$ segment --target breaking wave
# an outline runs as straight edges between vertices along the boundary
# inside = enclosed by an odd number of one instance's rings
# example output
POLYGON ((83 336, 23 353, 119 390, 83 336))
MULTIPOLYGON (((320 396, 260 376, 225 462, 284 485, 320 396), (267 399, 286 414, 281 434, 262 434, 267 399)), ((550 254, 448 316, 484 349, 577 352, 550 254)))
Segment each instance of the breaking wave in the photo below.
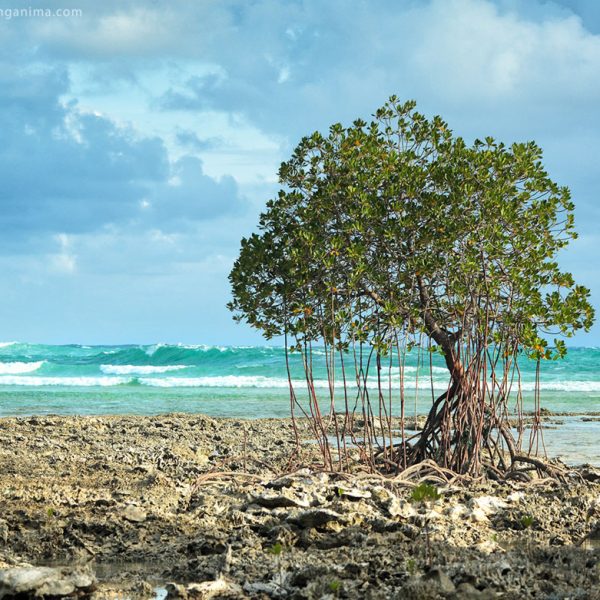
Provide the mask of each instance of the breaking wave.
POLYGON ((33 372, 37 370, 43 365, 45 361, 37 361, 35 362, 12 362, 0 363, 0 375, 5 374, 14 374, 29 373, 33 372))

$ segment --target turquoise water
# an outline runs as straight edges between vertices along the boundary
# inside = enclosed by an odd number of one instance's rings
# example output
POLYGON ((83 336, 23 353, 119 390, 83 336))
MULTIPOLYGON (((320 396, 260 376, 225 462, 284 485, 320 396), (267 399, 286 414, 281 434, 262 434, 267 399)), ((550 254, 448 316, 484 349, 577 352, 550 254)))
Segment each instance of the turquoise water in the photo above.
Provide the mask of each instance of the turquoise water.
MULTIPOLYGON (((286 416, 289 410, 289 396, 283 347, 230 347, 167 345, 84 346, 76 345, 57 346, 19 343, 2 343, 0 347, 0 415, 55 414, 155 414, 174 411, 201 412, 214 415, 255 417, 286 416)), ((542 405, 550 410, 586 413, 600 411, 600 348, 572 348, 564 361, 543 362, 541 376, 542 405)), ((405 374, 408 406, 414 406, 416 396, 417 411, 424 411, 431 400, 428 357, 420 358, 413 352, 407 356, 405 374), (418 372, 419 389, 417 394, 416 376, 418 372)), ((523 359, 521 366, 526 405, 531 407, 535 378, 535 362, 523 359)), ((315 383, 325 399, 328 392, 323 350, 314 350, 315 383)), ((448 381, 447 371, 440 357, 435 356, 433 370, 434 394, 446 388, 448 381)), ((292 375, 298 395, 302 397, 307 394, 299 355, 292 355, 292 375)), ((396 385, 400 377, 394 366, 392 379, 396 385)), ((372 375, 370 385, 376 386, 376 377, 372 375)))
MULTIPOLYGON (((229 347, 166 345, 85 346, 77 345, 58 346, 18 343, 2 343, 0 347, 0 416, 20 416, 36 414, 133 414, 146 415, 173 412, 205 413, 210 415, 254 418, 289 416, 289 394, 283 347, 229 347)), ((541 406, 557 412, 600 413, 600 348, 572 348, 564 361, 542 363, 541 376, 541 406)), ((548 424, 545 436, 549 456, 559 456, 569 463, 589 462, 600 465, 600 421, 566 416, 559 425, 548 424)), ((419 358, 413 351, 405 361, 406 414, 422 413, 429 409, 432 396, 447 388, 448 381, 447 371, 438 355, 433 358, 433 392, 429 378, 429 357, 419 358)), ((313 356, 316 385, 326 407, 329 403, 324 351, 316 349, 313 356)), ((526 409, 532 409, 536 363, 523 359, 520 363, 526 409)), ((307 394, 299 355, 292 355, 291 364, 292 378, 299 398, 305 402, 307 394)), ((399 375, 394 365, 392 372, 392 381, 398 385, 399 375)), ((393 411, 399 412, 397 385, 393 411)), ((376 376, 370 376, 370 386, 376 386, 376 376)), ((338 393, 340 408, 343 401, 338 393)))

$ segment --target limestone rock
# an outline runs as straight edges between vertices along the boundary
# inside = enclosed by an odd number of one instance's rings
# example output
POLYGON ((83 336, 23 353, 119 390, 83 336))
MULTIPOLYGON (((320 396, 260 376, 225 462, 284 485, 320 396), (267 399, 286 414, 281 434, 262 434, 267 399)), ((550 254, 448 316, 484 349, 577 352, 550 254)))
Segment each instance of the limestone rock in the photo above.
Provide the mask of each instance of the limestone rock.
POLYGON ((212 581, 208 581, 197 583, 191 583, 185 586, 179 584, 171 583, 167 584, 166 588, 167 592, 167 599, 172 599, 176 598, 194 600, 208 600, 212 598, 240 598, 244 596, 241 587, 234 583, 229 581, 222 577, 212 581))
POLYGON ((310 501, 305 497, 296 497, 290 494, 265 492, 264 493, 253 497, 252 502, 266 508, 287 508, 291 507, 306 508, 310 507, 310 501))
POLYGON ((396 496, 391 496, 384 506, 388 513, 392 517, 400 517, 405 519, 409 519, 414 517, 418 514, 413 505, 407 502, 400 501, 396 496))
POLYGON ((359 488, 351 488, 337 487, 336 492, 339 497, 346 498, 351 500, 371 499, 371 493, 367 490, 363 490, 359 488))
POLYGON ((486 516, 494 514, 507 507, 507 503, 501 499, 494 496, 480 496, 482 497, 475 498, 471 501, 471 505, 473 509, 478 509, 482 511, 486 516))
POLYGON ((522 501, 525 497, 525 493, 521 491, 515 491, 513 492, 507 496, 507 500, 512 503, 517 503, 522 501))
POLYGON ((81 567, 73 569, 66 567, 62 568, 40 567, 15 567, 0 570, 0 599, 20 594, 29 597, 36 597, 49 596, 60 597, 90 592, 94 589, 96 582, 95 576, 90 569, 81 567))
POLYGON ((301 512, 297 515, 289 517, 288 521, 301 527, 307 529, 320 527, 332 521, 337 522, 344 522, 345 518, 334 510, 318 508, 301 512))
POLYGON ((132 505, 128 505, 124 510, 122 514, 123 518, 130 522, 137 523, 141 523, 145 521, 147 517, 147 515, 145 511, 139 507, 132 505))
POLYGON ((434 583, 442 593, 446 594, 450 594, 454 592, 456 588, 454 584, 450 578, 445 572, 438 568, 432 568, 426 575, 425 573, 424 579, 434 583))
POLYGON ((451 520, 463 520, 464 516, 468 511, 465 505, 459 503, 451 505, 446 512, 447 516, 449 516, 451 520))

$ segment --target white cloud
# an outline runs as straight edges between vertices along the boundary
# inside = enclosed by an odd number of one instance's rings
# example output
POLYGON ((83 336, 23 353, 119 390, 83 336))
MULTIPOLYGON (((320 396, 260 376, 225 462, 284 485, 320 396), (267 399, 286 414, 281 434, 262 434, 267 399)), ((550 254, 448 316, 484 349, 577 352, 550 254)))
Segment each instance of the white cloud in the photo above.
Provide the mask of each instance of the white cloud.
POLYGON ((55 241, 59 244, 59 252, 49 255, 49 261, 50 269, 55 272, 61 274, 66 274, 71 275, 75 273, 77 264, 77 257, 72 251, 70 238, 66 233, 61 233, 54 236, 55 241))
MULTIPOLYGON (((176 13, 172 13, 168 7, 160 10, 140 6, 127 9, 120 8, 114 11, 101 14, 90 7, 83 8, 83 18, 39 19, 30 25, 39 43, 51 46, 57 52, 77 53, 83 56, 93 57, 126 55, 131 56, 142 56, 167 50, 173 41, 174 28, 178 21, 176 13)), ((99 11, 106 11, 105 7, 99 11)))
POLYGON ((421 16, 428 26, 422 28, 422 35, 415 50, 415 65, 426 77, 430 89, 472 104, 478 101, 488 101, 494 103, 509 101, 514 102, 531 101, 539 98, 543 104, 552 103, 558 107, 569 97, 574 103, 589 103, 590 95, 596 98, 600 97, 600 36, 594 35, 584 28, 580 19, 575 16, 552 17, 538 22, 520 19, 516 12, 502 12, 492 3, 479 0, 435 0, 421 16))

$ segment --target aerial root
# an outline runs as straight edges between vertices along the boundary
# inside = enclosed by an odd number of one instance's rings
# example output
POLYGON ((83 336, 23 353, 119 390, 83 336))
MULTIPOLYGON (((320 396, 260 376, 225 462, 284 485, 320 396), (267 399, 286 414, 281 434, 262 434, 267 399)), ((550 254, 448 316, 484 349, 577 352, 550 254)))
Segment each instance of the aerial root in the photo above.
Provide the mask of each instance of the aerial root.
POLYGON ((194 494, 205 484, 212 483, 225 483, 245 479, 250 479, 258 481, 262 481, 265 479, 264 475, 260 475, 238 471, 213 471, 199 475, 191 486, 191 493, 194 494))
POLYGON ((548 478, 565 482, 567 478, 568 469, 558 464, 549 462, 539 457, 535 457, 527 455, 514 453, 511 457, 512 461, 511 467, 505 475, 505 479, 515 478, 515 474, 524 474, 528 475, 527 471, 535 470, 539 475, 546 474, 548 478), (530 466, 525 469, 515 469, 515 463, 523 463, 530 466))

